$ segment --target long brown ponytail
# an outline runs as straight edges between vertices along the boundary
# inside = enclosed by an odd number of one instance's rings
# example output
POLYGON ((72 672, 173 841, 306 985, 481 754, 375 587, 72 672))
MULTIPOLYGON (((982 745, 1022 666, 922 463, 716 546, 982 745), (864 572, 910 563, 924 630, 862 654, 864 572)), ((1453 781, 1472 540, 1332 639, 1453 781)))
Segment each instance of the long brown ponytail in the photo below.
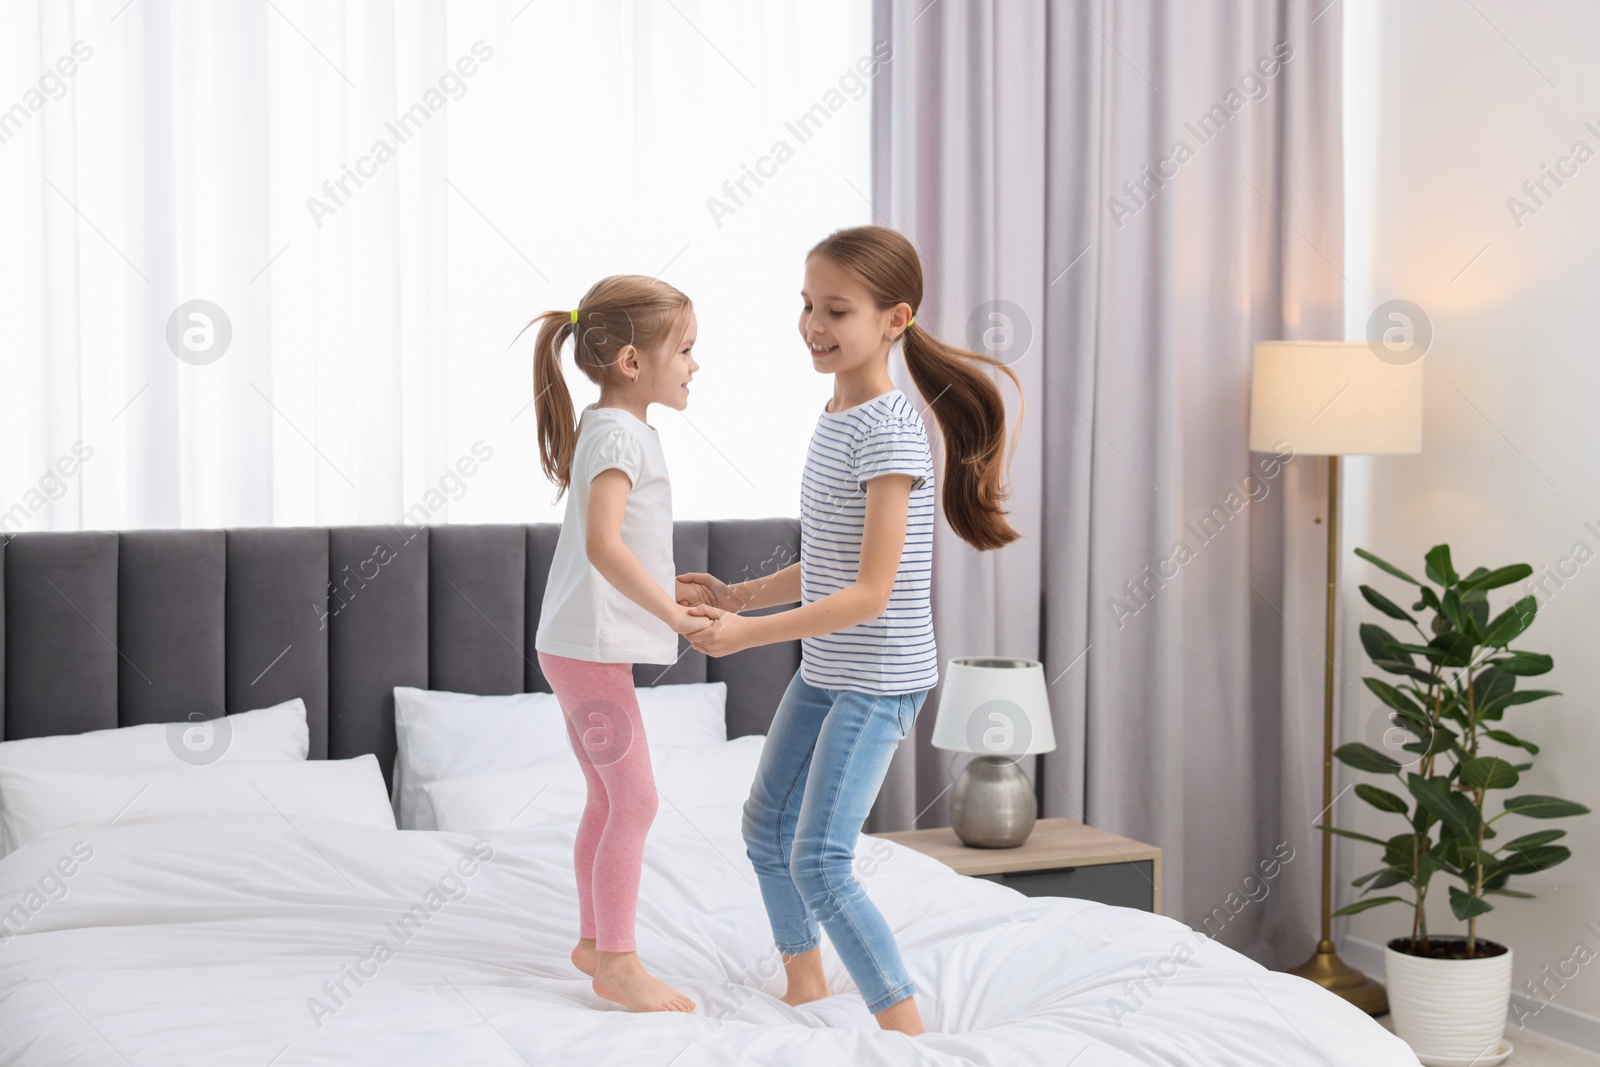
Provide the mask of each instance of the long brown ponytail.
MULTIPOLYGON (((944 441, 943 506, 947 521, 958 536, 981 551, 1003 547, 1022 536, 1005 520, 1006 412, 1000 390, 980 365, 996 368, 1011 378, 1021 400, 1021 381, 1007 365, 989 356, 943 343, 915 322, 901 336, 903 354, 912 379, 928 404, 944 441)), ((865 284, 881 312, 904 302, 915 311, 920 305, 924 283, 916 250, 904 236, 887 227, 867 226, 837 231, 814 247, 810 254, 822 254, 865 284)))
POLYGON ((692 305, 687 296, 670 285, 645 275, 622 275, 603 278, 583 296, 576 311, 548 311, 534 318, 523 331, 538 323, 533 370, 534 400, 541 465, 546 476, 557 485, 557 500, 569 487, 577 436, 577 415, 561 368, 560 351, 570 336, 574 343, 574 358, 580 370, 594 383, 603 385, 608 375, 619 374, 616 364, 621 349, 631 344, 641 352, 641 358, 655 351, 692 305))

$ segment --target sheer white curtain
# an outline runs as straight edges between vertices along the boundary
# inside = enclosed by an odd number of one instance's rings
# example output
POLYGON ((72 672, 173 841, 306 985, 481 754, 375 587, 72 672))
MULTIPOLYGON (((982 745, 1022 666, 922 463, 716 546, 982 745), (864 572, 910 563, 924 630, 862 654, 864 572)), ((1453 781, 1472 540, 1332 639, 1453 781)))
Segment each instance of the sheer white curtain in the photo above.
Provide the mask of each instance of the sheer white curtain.
POLYGON ((702 369, 688 413, 656 412, 674 469, 679 517, 793 514, 804 442, 827 391, 793 336, 803 252, 831 229, 869 219, 870 13, 853 4, 708 2, 567 4, 317 3, 292 0, 199 6, 139 1, 10 6, 0 55, 0 293, 0 530, 314 524, 384 521, 536 521, 560 517, 535 456, 528 341, 506 346, 533 313, 569 306, 604 273, 659 273, 697 301, 702 369))

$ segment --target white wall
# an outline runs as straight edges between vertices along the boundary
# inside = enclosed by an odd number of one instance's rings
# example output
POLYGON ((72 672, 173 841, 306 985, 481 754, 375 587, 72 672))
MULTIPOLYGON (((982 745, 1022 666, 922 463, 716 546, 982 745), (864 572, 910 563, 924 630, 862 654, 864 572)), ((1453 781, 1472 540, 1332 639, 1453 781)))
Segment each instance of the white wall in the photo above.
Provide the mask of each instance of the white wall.
MULTIPOLYGON (((1357 584, 1390 582, 1349 553, 1358 544, 1419 575, 1424 551, 1441 540, 1451 543, 1458 570, 1523 562, 1553 568, 1581 542, 1600 559, 1600 437, 1595 421, 1600 382, 1595 309, 1600 303, 1600 69, 1591 47, 1600 34, 1600 6, 1579 0, 1530 6, 1498 0, 1415 0, 1402 4, 1346 0, 1348 248, 1347 338, 1363 338, 1370 309, 1388 298, 1410 299, 1429 313, 1436 337, 1427 357, 1425 441, 1422 455, 1350 460, 1342 603, 1343 740, 1360 739, 1378 705, 1358 680, 1366 669, 1356 627, 1376 615, 1360 601, 1357 584), (1506 204, 1522 190, 1580 142, 1595 154, 1517 226, 1506 204)), ((1506 727, 1544 747, 1517 792, 1552 793, 1600 808, 1600 660, 1595 623, 1600 619, 1600 562, 1590 562, 1558 589, 1552 581, 1525 646, 1554 655, 1556 670, 1538 681, 1566 696, 1508 711, 1506 727)), ((1552 823, 1508 818, 1513 834, 1564 825, 1574 857, 1549 873, 1512 881, 1538 900, 1495 899, 1496 911, 1479 921, 1480 933, 1514 948, 1514 986, 1555 971, 1580 940, 1600 954, 1600 938, 1583 924, 1600 924, 1600 814, 1552 823)), ((1599 957, 1555 994, 1542 1023, 1569 1009, 1600 1017, 1599 957)), ((1392 904, 1351 918, 1346 933, 1378 945, 1409 930, 1409 913, 1392 904)), ((1340 847, 1337 904, 1352 900, 1349 878, 1379 866, 1374 846, 1340 847)), ((1338 808, 1339 824, 1387 838, 1399 829, 1347 795, 1338 808)), ((1449 911, 1444 878, 1435 878, 1428 923, 1434 933, 1463 930, 1449 911)), ((1501 590, 1494 609, 1525 591, 1501 590)), ((1373 777, 1341 773, 1342 785, 1373 777)))

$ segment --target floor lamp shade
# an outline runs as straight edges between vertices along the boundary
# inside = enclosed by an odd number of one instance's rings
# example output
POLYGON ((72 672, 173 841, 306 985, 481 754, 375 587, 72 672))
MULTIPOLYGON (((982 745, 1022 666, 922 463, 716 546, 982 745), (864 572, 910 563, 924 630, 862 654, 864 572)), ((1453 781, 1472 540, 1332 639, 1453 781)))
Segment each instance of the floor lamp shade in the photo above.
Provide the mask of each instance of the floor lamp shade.
POLYGON ((1251 451, 1277 452, 1286 444, 1295 455, 1398 454, 1420 452, 1422 440, 1423 361, 1398 364, 1385 361, 1365 342, 1264 341, 1254 346, 1249 443, 1251 451))

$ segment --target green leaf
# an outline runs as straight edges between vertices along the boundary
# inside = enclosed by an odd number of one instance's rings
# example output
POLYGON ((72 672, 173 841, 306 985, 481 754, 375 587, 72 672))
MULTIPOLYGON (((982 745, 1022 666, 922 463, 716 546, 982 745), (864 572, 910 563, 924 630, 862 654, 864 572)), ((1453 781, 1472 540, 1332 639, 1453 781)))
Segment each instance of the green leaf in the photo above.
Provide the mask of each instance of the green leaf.
POLYGON ((1546 673, 1553 668, 1553 659, 1549 655, 1522 651, 1516 651, 1507 656, 1497 658, 1490 661, 1510 673, 1521 676, 1530 676, 1546 673))
POLYGON ((1436 611, 1441 611, 1441 604, 1433 589, 1423 584, 1420 589, 1418 602, 1413 605, 1413 610, 1418 611, 1429 609, 1436 611))
POLYGON ((1502 648, 1524 632, 1533 621, 1537 613, 1537 599, 1530 595, 1519 599, 1492 620, 1484 633, 1482 643, 1491 647, 1502 648))
POLYGON ((1414 834, 1397 834, 1384 843, 1384 862, 1390 867, 1406 872, 1411 872, 1413 868, 1413 858, 1416 853, 1417 839, 1414 834))
POLYGON ((1560 691, 1544 690, 1523 690, 1512 693, 1505 701, 1506 706, 1518 705, 1532 702, 1554 696, 1562 695, 1560 691))
MULTIPOLYGON (((1471 798, 1462 792, 1453 789, 1448 791, 1449 801, 1456 812, 1460 823, 1465 826, 1465 835, 1470 839, 1476 839, 1480 827, 1485 820, 1481 811, 1471 798)), ((1491 832, 1486 832, 1485 836, 1493 836, 1491 832)))
POLYGON ((1421 707, 1402 691, 1382 680, 1364 676, 1363 681, 1368 687, 1384 704, 1413 718, 1420 722, 1427 722, 1427 716, 1421 707))
POLYGON ((1457 587, 1463 592, 1487 590, 1497 588, 1524 580, 1532 575, 1534 569, 1528 564, 1516 564, 1489 571, 1480 569, 1461 581, 1457 587))
POLYGON ((1470 823, 1455 806, 1451 799, 1452 791, 1445 777, 1430 778, 1411 772, 1407 778, 1408 789, 1421 805, 1443 823, 1454 828, 1464 835, 1470 835, 1470 823))
POLYGON ((1390 868, 1382 871, 1377 879, 1363 891, 1363 894, 1409 881, 1407 874, 1400 870, 1390 868))
POLYGON ((1462 876, 1462 871, 1447 858, 1432 852, 1424 852, 1421 856, 1422 866, 1432 868, 1458 877, 1462 876))
POLYGON ((1462 603, 1468 618, 1475 629, 1475 634, 1480 637, 1489 620, 1489 605, 1485 594, 1479 592, 1462 595, 1462 603))
POLYGON ((1474 789, 1503 789, 1515 786, 1519 780, 1519 776, 1510 763, 1498 757, 1489 756, 1468 760, 1460 767, 1460 782, 1474 789))
POLYGON ((1442 651, 1441 662, 1446 667, 1466 667, 1472 660, 1477 651, 1479 643, 1465 633, 1457 632, 1449 632, 1435 638, 1430 644, 1442 651))
POLYGON ((1383 867, 1370 872, 1353 880, 1350 884, 1355 887, 1359 887, 1383 874, 1388 872, 1391 868, 1383 867))
POLYGON ((1493 910, 1493 906, 1479 897, 1472 897, 1458 887, 1452 885, 1448 888, 1452 911, 1458 920, 1465 921, 1476 916, 1481 915, 1493 910))
POLYGON ((1425 556, 1426 564, 1425 573, 1430 580, 1447 588, 1454 585, 1458 580, 1458 576, 1452 566, 1449 545, 1441 544, 1433 547, 1425 556))
POLYGON ((1398 639, 1382 627, 1373 623, 1362 623, 1359 628, 1359 634, 1364 648, 1370 658, 1375 660, 1403 658, 1410 663, 1409 656, 1396 652, 1389 647, 1398 643, 1398 639))
POLYGON ((1531 848, 1523 848, 1512 851, 1501 860, 1497 872, 1515 875, 1533 873, 1550 869, 1570 858, 1570 850, 1564 846, 1554 845, 1548 845, 1531 848))
POLYGON ((1358 547, 1354 551, 1357 556, 1375 565, 1385 572, 1410 584, 1419 586, 1422 584, 1414 578, 1364 549, 1358 547))
POLYGON ((1414 643, 1396 642, 1389 646, 1392 649, 1402 651, 1410 654, 1431 657, 1441 655, 1443 650, 1433 645, 1419 645, 1414 643))
POLYGON ((1468 632, 1467 618, 1462 606, 1460 596, 1454 589, 1446 590, 1441 602, 1442 613, 1452 626, 1456 629, 1464 632, 1468 632))
POLYGON ((1503 705, 1503 701, 1513 692, 1516 681, 1515 676, 1492 665, 1479 672, 1473 680, 1469 691, 1476 715, 1480 720, 1486 712, 1503 705))
POLYGON ((1448 632, 1435 638, 1427 645, 1420 645, 1398 642, 1389 647, 1427 658, 1432 663, 1447 667, 1465 667, 1469 663, 1475 644, 1468 636, 1458 632, 1448 632))
POLYGON ((1389 647, 1406 658, 1402 659, 1373 658, 1373 665, 1389 673, 1408 677, 1427 685, 1435 684, 1437 680, 1434 675, 1413 665, 1409 656, 1397 649, 1392 643, 1389 647))
POLYGON ((1323 824, 1318 824, 1313 829, 1323 830, 1338 836, 1360 841, 1384 847, 1387 842, 1368 835, 1323 824))
POLYGON ((1506 731, 1495 729, 1489 729, 1484 732, 1488 737, 1503 744, 1524 748, 1531 754, 1538 755, 1539 747, 1534 743, 1520 739, 1506 731))
POLYGON ((1361 593, 1368 603, 1389 617, 1399 620, 1415 623, 1415 618, 1384 595, 1371 587, 1363 584, 1359 588, 1361 593))
POLYGON ((1402 798, 1392 793, 1368 784, 1362 783, 1354 787, 1355 794, 1380 810, 1393 813, 1408 814, 1411 806, 1402 798))
POLYGON ((1503 806, 1506 813, 1514 813, 1533 818, 1551 818, 1566 817, 1589 813, 1590 809, 1584 805, 1547 795, 1528 794, 1507 799, 1503 806))
POLYGON ((1531 833, 1515 839, 1499 847, 1496 851, 1504 851, 1508 849, 1530 849, 1548 844, 1565 836, 1568 831, 1559 829, 1553 829, 1531 833))
POLYGON ((1521 899, 1536 899, 1534 894, 1525 892, 1501 888, 1497 888, 1493 889, 1485 888, 1485 894, 1492 894, 1521 899))
POLYGON ((1384 904, 1393 903, 1411 905, 1415 902, 1397 896, 1386 896, 1361 900, 1341 908, 1331 913, 1335 917, 1356 914, 1384 904))
POLYGON ((1401 766, 1399 762, 1363 743, 1347 743, 1334 750, 1334 757, 1354 768, 1372 773, 1392 774, 1397 772, 1401 766))

